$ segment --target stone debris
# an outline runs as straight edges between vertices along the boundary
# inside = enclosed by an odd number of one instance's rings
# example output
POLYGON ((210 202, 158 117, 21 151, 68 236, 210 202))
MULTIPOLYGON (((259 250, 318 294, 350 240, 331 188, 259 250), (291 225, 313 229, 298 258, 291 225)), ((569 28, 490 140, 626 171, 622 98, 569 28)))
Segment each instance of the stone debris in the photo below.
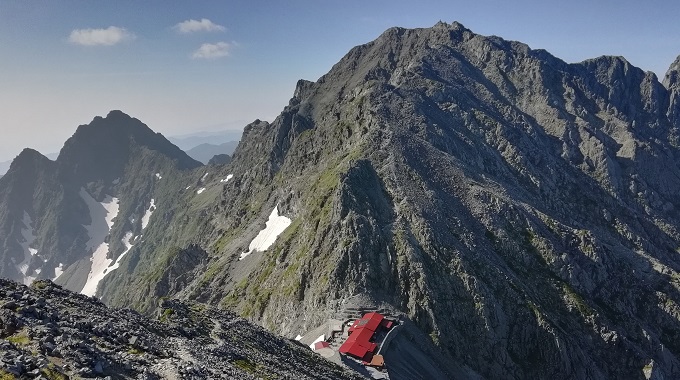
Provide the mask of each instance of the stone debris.
POLYGON ((79 378, 130 379, 246 379, 269 378, 300 379, 358 379, 362 377, 323 359, 293 341, 275 336, 237 316, 205 305, 184 303, 176 300, 162 301, 158 319, 154 320, 128 309, 109 309, 97 299, 68 291, 47 280, 35 282, 29 287, 0 278, 0 378, 55 379, 79 378))

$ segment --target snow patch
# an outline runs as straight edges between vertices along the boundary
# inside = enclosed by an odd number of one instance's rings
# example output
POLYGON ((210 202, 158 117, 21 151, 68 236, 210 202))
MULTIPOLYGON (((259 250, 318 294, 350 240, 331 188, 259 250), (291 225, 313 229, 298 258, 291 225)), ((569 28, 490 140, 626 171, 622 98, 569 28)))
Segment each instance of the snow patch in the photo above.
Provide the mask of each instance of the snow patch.
POLYGON ((33 248, 30 248, 30 246, 36 238, 33 233, 32 221, 29 214, 25 211, 24 212, 22 221, 23 225, 21 232, 24 241, 20 243, 24 254, 24 257, 20 263, 16 267, 19 272, 24 276, 23 281, 24 285, 30 285, 36 277, 34 276, 29 276, 28 269, 32 256, 37 255, 37 250, 33 248))
POLYGON ((184 189, 187 190, 191 188, 191 186, 188 186, 184 189))
POLYGON ((122 241, 126 248, 126 250, 122 253, 120 255, 116 260, 114 264, 109 267, 105 270, 105 275, 106 275, 119 268, 121 262, 123 258, 129 251, 132 247, 133 246, 130 242, 131 238, 133 237, 133 233, 128 231, 122 240, 122 241))
POLYGON ((159 180, 163 178, 162 177, 160 173, 155 173, 155 177, 159 180))
POLYGON ((84 188, 81 188, 80 195, 89 208, 91 221, 90 225, 84 226, 88 232, 90 238, 86 245, 87 250, 94 249, 91 258, 91 268, 85 285, 80 293, 90 296, 94 296, 98 284, 105 275, 106 270, 113 261, 107 257, 109 249, 109 244, 105 242, 105 238, 108 236, 113 225, 113 219, 118 215, 119 209, 119 202, 117 198, 108 196, 101 202, 97 202, 84 188))
POLYGON ((249 251, 241 253, 239 260, 243 259, 255 251, 265 251, 272 245, 273 245, 279 235, 284 232, 287 227, 291 224, 291 219, 284 216, 280 216, 278 212, 278 204, 273 210, 268 219, 265 229, 261 230, 255 238, 251 242, 249 246, 249 251))
POLYGON ((220 183, 225 183, 229 181, 229 180, 233 178, 233 174, 229 174, 226 178, 220 180, 220 183))
POLYGON ((153 211, 155 211, 155 200, 152 198, 150 202, 150 206, 146 211, 141 221, 142 225, 142 229, 145 229, 148 224, 153 211))
POLYGON ((202 188, 199 189, 199 191, 198 189, 196 193, 199 194, 200 194, 206 190, 206 188, 204 187, 202 188))
POLYGON ((200 182, 204 182, 206 178, 209 174, 209 172, 206 172, 202 177, 200 180, 200 182))
POLYGON ((303 337, 303 336, 298 334, 295 338, 296 341, 298 341, 302 339, 303 337))
POLYGON ((63 263, 59 263, 57 267, 54 269, 55 277, 51 280, 54 281, 63 273, 64 266, 63 268, 63 263))

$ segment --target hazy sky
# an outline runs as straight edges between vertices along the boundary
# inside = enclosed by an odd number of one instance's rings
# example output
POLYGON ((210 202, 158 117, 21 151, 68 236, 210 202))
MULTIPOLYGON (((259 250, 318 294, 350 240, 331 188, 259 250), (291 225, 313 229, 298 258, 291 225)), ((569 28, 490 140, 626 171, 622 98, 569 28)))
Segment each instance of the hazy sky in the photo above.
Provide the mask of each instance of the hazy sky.
POLYGON ((429 27, 440 21, 458 21, 476 33, 520 40, 535 48, 543 48, 570 63, 602 55, 621 55, 637 66, 663 76, 668 66, 680 53, 680 1, 589 0, 553 1, 516 0, 380 1, 283 0, 273 1, 122 1, 0 0, 0 161, 10 159, 28 145, 45 153, 56 152, 79 124, 89 123, 94 116, 107 114, 110 109, 120 109, 167 135, 241 127, 254 119, 272 120, 289 101, 297 79, 317 80, 352 47, 372 40, 390 26, 429 27))

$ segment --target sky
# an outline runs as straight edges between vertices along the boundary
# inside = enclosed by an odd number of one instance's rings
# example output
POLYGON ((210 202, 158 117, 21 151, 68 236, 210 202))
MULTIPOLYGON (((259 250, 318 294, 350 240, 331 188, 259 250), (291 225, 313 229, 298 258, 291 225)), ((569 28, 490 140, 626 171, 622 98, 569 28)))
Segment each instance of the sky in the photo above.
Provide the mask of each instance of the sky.
POLYGON ((47 153, 57 152, 79 124, 87 124, 97 115, 105 116, 111 109, 120 109, 167 136, 190 134, 194 132, 239 129, 255 119, 272 121, 289 101, 298 79, 316 80, 353 47, 373 40, 389 27, 429 27, 440 21, 458 21, 476 33, 521 41, 533 48, 543 48, 569 63, 604 55, 620 55, 642 69, 652 71, 662 78, 667 68, 680 53, 680 1, 589 0, 555 1, 514 0, 440 1, 365 0, 191 1, 153 0, 140 1, 56 0, 0 0, 0 162, 14 158, 25 146, 47 153))

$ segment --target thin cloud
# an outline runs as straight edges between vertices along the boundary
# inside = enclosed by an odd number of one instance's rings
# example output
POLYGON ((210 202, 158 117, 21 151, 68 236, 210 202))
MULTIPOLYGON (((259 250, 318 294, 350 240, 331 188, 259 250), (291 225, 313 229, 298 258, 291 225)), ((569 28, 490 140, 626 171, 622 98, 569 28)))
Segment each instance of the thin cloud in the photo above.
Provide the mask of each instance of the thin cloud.
POLYGON ((180 33, 185 34, 199 32, 210 32, 225 31, 226 29, 225 27, 214 23, 206 18, 199 20, 201 21, 192 19, 181 22, 175 25, 173 28, 180 33))
POLYGON ((233 45, 229 43, 225 42, 219 42, 214 44, 209 43, 205 43, 200 46, 192 55, 192 59, 213 59, 228 56, 233 45))
POLYGON ((124 28, 114 26, 110 26, 105 29, 101 28, 97 29, 77 29, 72 31, 68 40, 73 44, 85 46, 111 46, 125 41, 134 39, 135 35, 129 32, 124 28))

